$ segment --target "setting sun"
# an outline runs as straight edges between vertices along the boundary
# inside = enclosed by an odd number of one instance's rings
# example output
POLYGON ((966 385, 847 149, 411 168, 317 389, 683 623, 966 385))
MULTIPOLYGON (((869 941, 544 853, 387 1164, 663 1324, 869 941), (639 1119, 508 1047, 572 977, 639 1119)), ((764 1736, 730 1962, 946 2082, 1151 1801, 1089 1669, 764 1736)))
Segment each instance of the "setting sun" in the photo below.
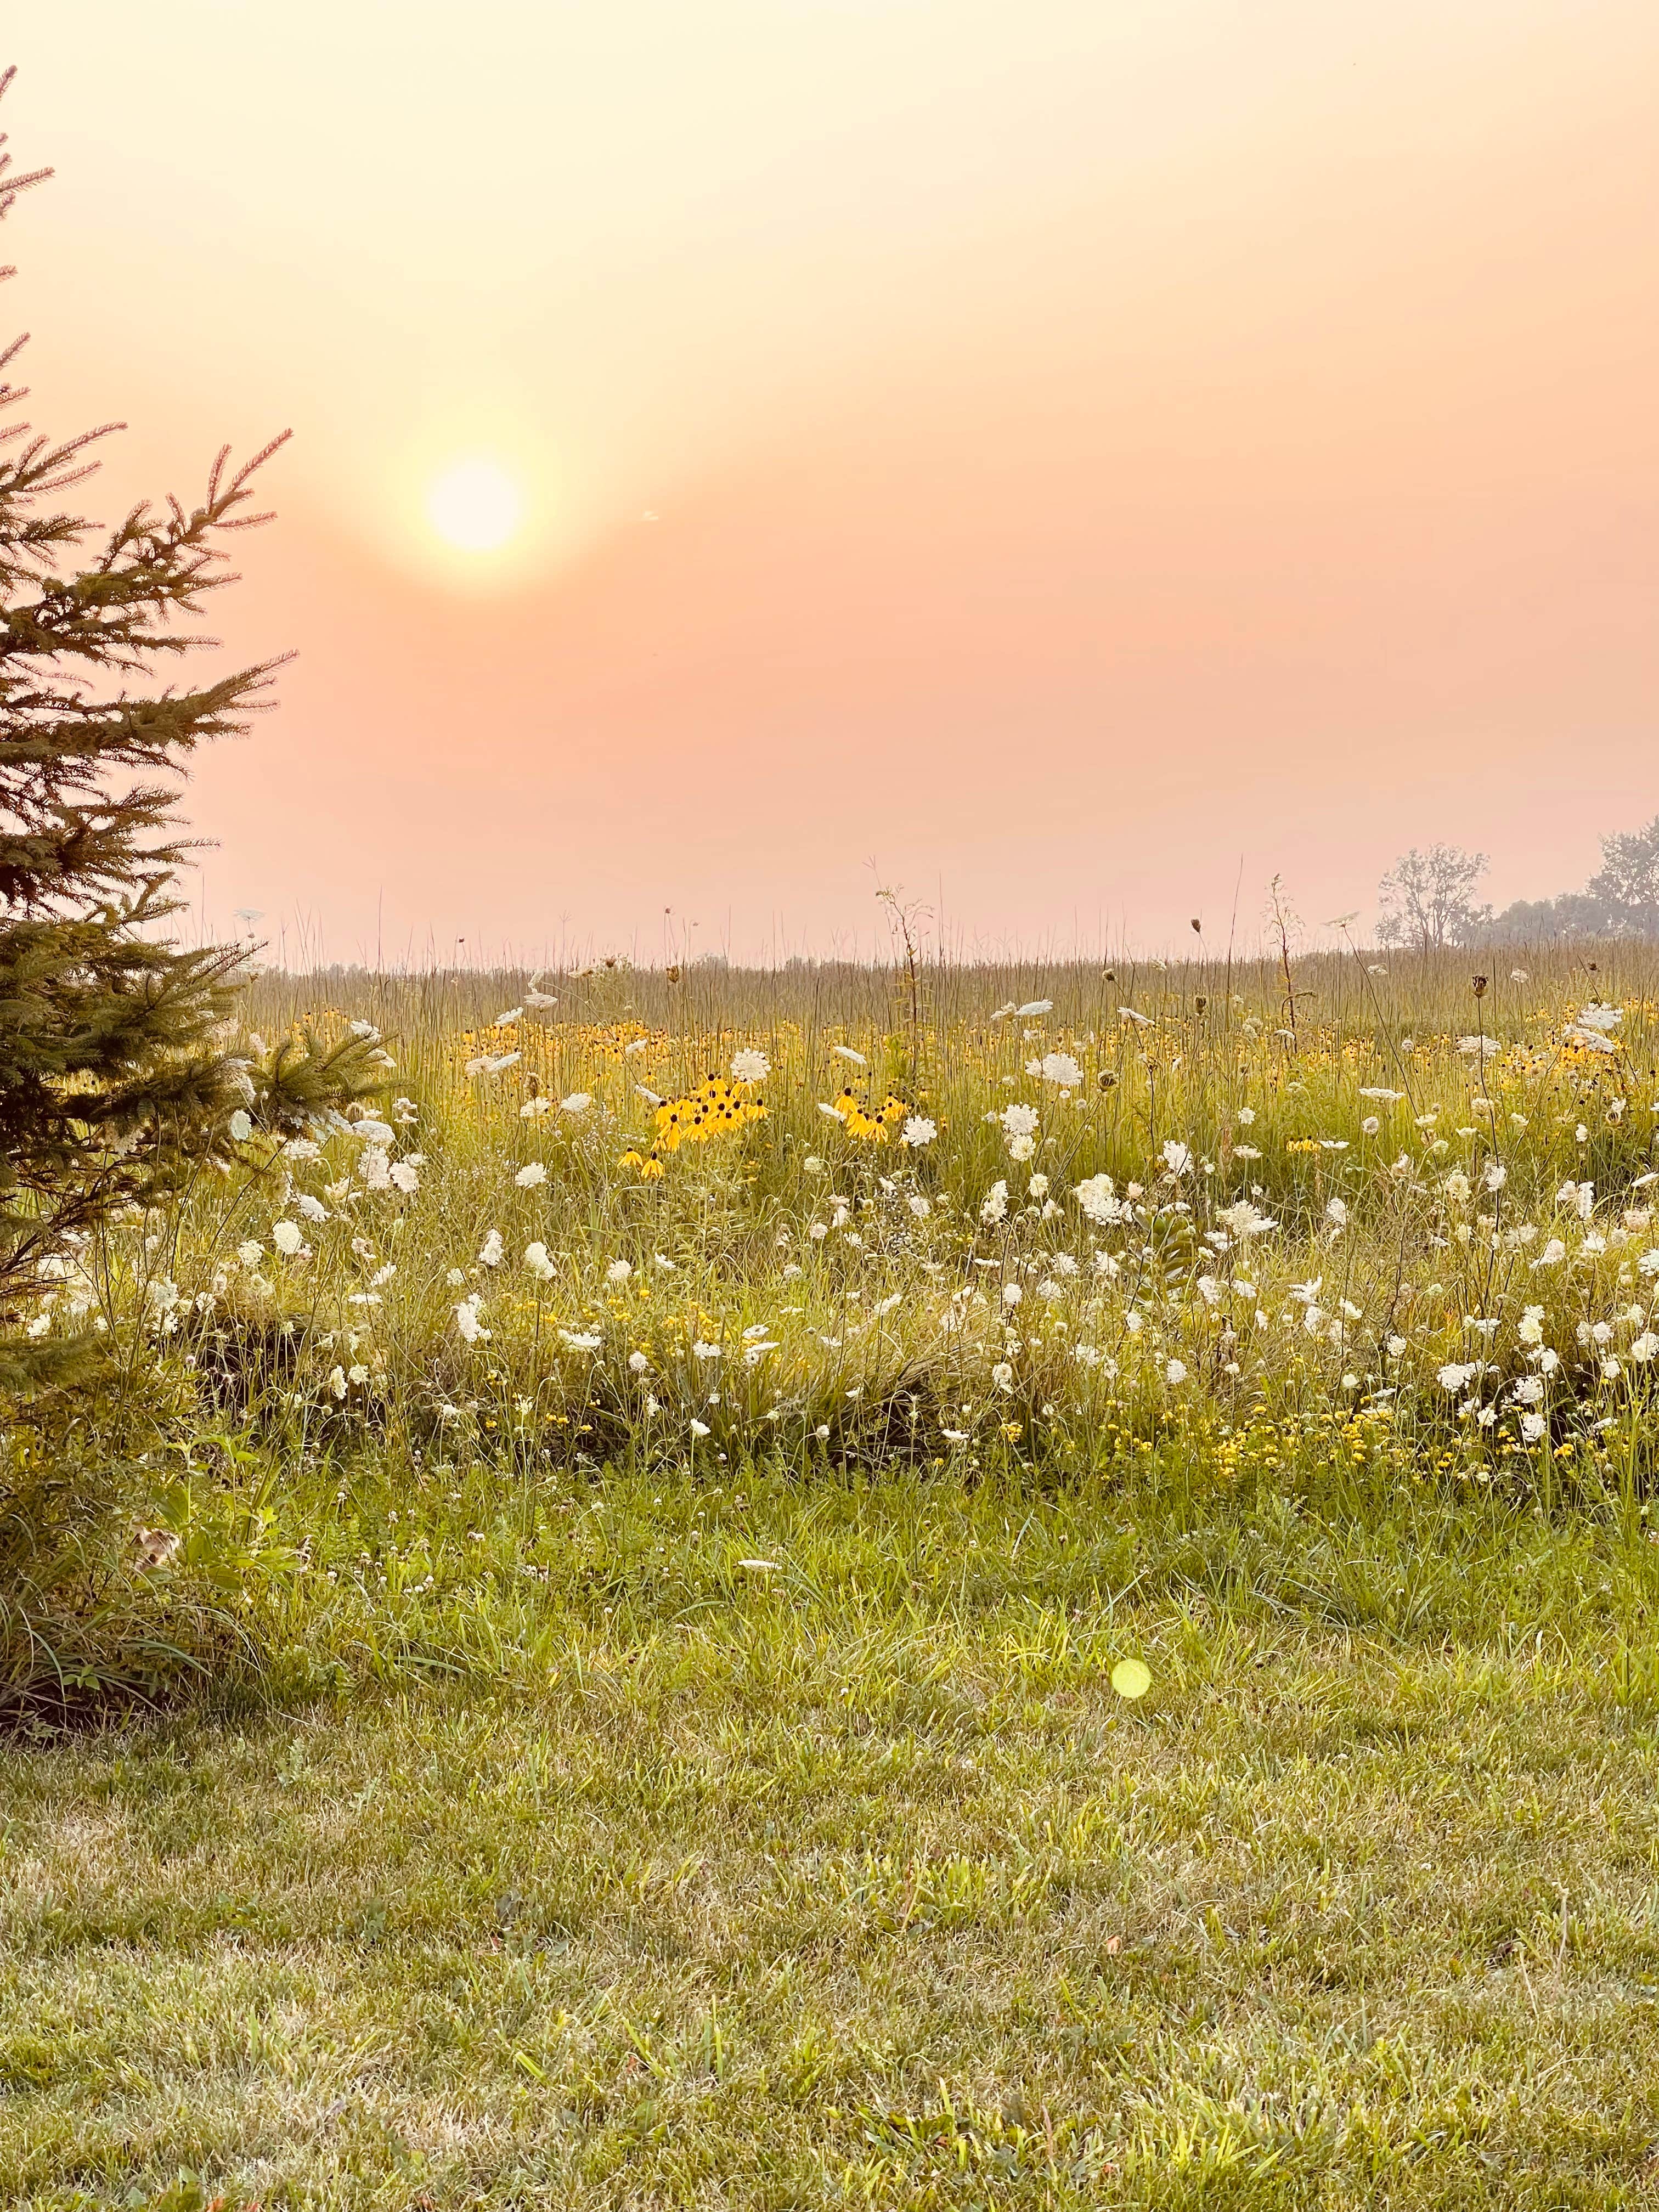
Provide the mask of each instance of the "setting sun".
POLYGON ((428 513, 434 530, 450 545, 466 551, 490 551, 501 548, 516 532, 524 510, 520 487, 495 462, 475 459, 454 465, 434 482, 428 496, 428 513))

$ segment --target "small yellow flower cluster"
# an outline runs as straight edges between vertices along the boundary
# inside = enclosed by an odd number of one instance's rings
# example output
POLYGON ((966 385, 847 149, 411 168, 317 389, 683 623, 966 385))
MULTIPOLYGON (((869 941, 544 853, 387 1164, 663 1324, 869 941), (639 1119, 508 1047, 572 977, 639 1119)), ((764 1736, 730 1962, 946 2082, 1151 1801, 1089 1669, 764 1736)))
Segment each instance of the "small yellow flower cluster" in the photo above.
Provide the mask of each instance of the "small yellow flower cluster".
POLYGON ((768 1116, 765 1103, 750 1095, 751 1085, 713 1077, 695 1091, 663 1102, 653 1115, 658 1134, 647 1155, 632 1150, 623 1156, 618 1165, 636 1171, 643 1180, 655 1180, 664 1173, 663 1155, 675 1152, 682 1144, 703 1144, 768 1116))
POLYGON ((902 1122, 912 1110, 908 1103, 890 1091, 878 1107, 871 1108, 859 1100, 851 1088, 848 1086, 831 1103, 834 1112, 841 1118, 850 1137, 876 1145, 887 1142, 890 1127, 902 1122))

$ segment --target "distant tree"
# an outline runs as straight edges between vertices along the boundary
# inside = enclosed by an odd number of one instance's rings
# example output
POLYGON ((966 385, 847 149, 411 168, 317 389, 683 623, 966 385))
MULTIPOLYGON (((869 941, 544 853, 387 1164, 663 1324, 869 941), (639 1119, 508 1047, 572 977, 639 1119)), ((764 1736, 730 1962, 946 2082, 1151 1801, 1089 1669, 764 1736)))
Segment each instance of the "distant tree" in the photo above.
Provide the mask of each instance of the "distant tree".
POLYGON ((1468 944, 1491 920, 1491 908, 1476 905, 1473 893, 1489 865, 1486 855, 1437 842, 1423 852, 1414 848, 1401 858, 1379 884, 1378 943, 1431 951, 1468 944))
POLYGON ((1659 935, 1659 815, 1644 828, 1632 832, 1611 834, 1602 839, 1602 866, 1586 885, 1585 896, 1603 907, 1609 933, 1659 935))
POLYGON ((1538 943, 1617 933, 1605 901, 1581 893, 1563 893, 1553 900, 1516 901, 1497 915, 1484 934, 1498 941, 1538 943))
MULTIPOLYGON (((223 536, 266 519, 248 512, 251 478, 274 447, 234 471, 222 452, 199 506, 137 507, 90 552, 82 550, 93 526, 58 502, 93 471, 86 454, 102 430, 55 443, 16 423, 0 432, 0 1388, 21 1389, 73 1364, 76 1345, 22 1327, 68 1243, 94 1232, 118 1208, 161 1199, 197 1166, 231 1157, 235 1113, 290 1128, 380 1082, 372 1037, 299 1052, 289 1046, 264 1066, 229 1048, 225 1030, 247 947, 179 948, 163 927, 182 903, 171 887, 186 850, 173 811, 177 781, 199 744, 244 727, 272 678, 270 661, 181 690, 158 682, 158 668, 208 642, 189 623, 206 593, 234 580, 223 569, 223 536)), ((0 217, 48 172, 11 177, 0 151, 0 217)), ((0 350, 0 409, 26 396, 4 378, 24 339, 0 350)))

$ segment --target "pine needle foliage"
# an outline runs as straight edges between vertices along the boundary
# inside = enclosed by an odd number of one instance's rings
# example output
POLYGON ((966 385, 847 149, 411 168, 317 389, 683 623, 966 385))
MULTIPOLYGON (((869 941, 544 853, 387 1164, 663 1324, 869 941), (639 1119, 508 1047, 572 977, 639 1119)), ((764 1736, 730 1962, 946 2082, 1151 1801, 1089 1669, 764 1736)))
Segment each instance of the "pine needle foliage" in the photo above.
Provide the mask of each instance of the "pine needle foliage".
MULTIPOLYGON (((90 1341, 56 1335, 49 1346, 20 1328, 66 1244, 91 1235, 119 1208, 155 1204, 191 1173, 229 1158, 229 1117, 239 1108, 265 1125, 290 1127, 377 1085, 374 1040, 283 1047, 264 1063, 234 1048, 233 1012, 247 955, 243 948, 171 942, 177 871, 189 852, 175 814, 179 779, 203 744, 243 732, 268 696, 278 661, 268 660, 198 684, 165 682, 168 672, 216 642, 196 623, 207 597, 236 580, 227 564, 227 540, 270 519, 253 501, 254 480, 287 433, 236 467, 222 450, 198 504, 139 505, 102 533, 70 502, 96 467, 91 450, 119 423, 53 441, 15 416, 27 391, 11 379, 27 332, 0 351, 0 1390, 21 1389, 83 1364, 90 1341)), ((0 136, 0 218, 50 171, 13 173, 0 136)))

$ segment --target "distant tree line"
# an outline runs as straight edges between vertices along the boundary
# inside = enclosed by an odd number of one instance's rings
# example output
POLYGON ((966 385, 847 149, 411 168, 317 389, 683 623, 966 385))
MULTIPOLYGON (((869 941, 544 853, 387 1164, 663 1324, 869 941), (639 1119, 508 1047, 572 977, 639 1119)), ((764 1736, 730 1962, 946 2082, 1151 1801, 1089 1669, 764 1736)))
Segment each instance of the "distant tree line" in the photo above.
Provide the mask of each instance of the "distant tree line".
POLYGON ((1602 865, 1581 891, 1564 893, 1553 899, 1516 901, 1499 913, 1476 900, 1476 890, 1489 866, 1487 855, 1441 842, 1403 854, 1378 885, 1378 944, 1427 951, 1495 941, 1537 941, 1573 937, 1659 937, 1659 815, 1643 829, 1611 834, 1602 839, 1602 865))

